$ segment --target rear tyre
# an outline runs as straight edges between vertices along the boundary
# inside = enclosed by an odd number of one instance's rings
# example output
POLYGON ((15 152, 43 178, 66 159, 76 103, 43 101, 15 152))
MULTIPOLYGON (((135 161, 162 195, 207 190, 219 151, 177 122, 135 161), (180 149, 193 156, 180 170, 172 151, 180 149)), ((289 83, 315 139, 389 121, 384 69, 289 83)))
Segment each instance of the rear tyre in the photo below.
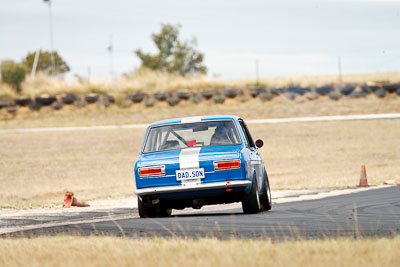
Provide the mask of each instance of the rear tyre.
POLYGON ((171 216, 172 210, 173 209, 163 207, 160 207, 156 208, 156 217, 167 217, 171 216))
POLYGON ((259 212, 260 210, 260 201, 257 186, 257 180, 255 175, 254 174, 251 190, 243 197, 242 202, 242 208, 244 213, 247 214, 254 214, 259 212))
POLYGON ((157 206, 157 207, 146 205, 138 196, 138 209, 139 215, 141 218, 145 218, 164 217, 168 217, 171 215, 172 211, 172 209, 161 206, 157 206))
POLYGON ((266 171, 264 171, 264 187, 262 193, 260 197, 261 211, 267 211, 271 209, 272 207, 272 200, 271 193, 270 189, 268 176, 266 171))
POLYGON ((138 208, 139 216, 142 218, 148 218, 155 217, 156 215, 156 209, 152 207, 148 207, 141 199, 142 198, 138 197, 138 208))

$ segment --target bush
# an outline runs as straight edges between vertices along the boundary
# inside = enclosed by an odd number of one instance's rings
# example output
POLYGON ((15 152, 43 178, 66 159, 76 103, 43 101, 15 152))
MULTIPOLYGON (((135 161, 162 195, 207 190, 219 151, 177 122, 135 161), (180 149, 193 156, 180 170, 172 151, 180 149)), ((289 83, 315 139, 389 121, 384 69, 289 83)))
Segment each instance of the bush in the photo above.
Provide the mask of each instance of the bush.
POLYGON ((162 24, 161 31, 158 33, 152 33, 152 39, 158 50, 157 54, 146 53, 139 49, 138 48, 135 52, 141 61, 141 67, 154 70, 158 70, 164 72, 179 74, 183 76, 187 74, 198 74, 196 73, 204 74, 207 72, 207 68, 203 64, 204 54, 198 51, 194 48, 197 44, 195 37, 190 41, 183 41, 179 40, 179 31, 180 25, 162 24))
MULTIPOLYGON (((40 51, 40 54, 38 59, 37 68, 36 67, 37 72, 41 72, 45 73, 49 75, 52 74, 52 61, 51 59, 52 55, 51 51, 40 51)), ((64 60, 58 53, 56 50, 53 54, 54 58, 55 68, 55 73, 53 74, 62 74, 68 72, 70 69, 68 65, 64 60)), ((30 71, 32 70, 33 65, 35 56, 35 52, 30 52, 24 57, 23 62, 24 66, 30 71)))
POLYGON ((19 93, 23 92, 22 91, 21 84, 25 79, 26 70, 24 66, 11 60, 6 60, 8 61, 3 61, 1 65, 1 72, 2 80, 6 83, 12 86, 19 93))

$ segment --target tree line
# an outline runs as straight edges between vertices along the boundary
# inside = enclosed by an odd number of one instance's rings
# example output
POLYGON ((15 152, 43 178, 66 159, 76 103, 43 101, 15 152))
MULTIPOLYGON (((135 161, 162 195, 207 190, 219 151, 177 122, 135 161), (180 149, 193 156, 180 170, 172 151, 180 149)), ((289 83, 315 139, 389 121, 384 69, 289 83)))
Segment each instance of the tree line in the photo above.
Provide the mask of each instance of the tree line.
MULTIPOLYGON (((194 37, 190 40, 180 40, 179 37, 180 24, 175 25, 169 24, 161 24, 161 28, 160 32, 151 34, 151 37, 158 51, 154 54, 144 52, 140 49, 135 50, 135 53, 141 62, 140 68, 144 68, 154 70, 182 75, 182 76, 194 74, 206 74, 207 70, 206 66, 203 64, 204 54, 196 50, 197 42, 194 37)), ((29 52, 19 63, 12 60, 5 60, 1 62, 1 75, 2 81, 10 85, 19 93, 22 91, 21 84, 25 79, 27 73, 31 72, 34 65, 35 57, 36 52, 29 52)), ((51 51, 41 51, 36 66, 36 72, 40 72, 49 75, 54 74, 52 71, 51 51)), ((55 74, 61 75, 71 70, 63 58, 59 55, 57 51, 53 51, 55 66, 55 74)))

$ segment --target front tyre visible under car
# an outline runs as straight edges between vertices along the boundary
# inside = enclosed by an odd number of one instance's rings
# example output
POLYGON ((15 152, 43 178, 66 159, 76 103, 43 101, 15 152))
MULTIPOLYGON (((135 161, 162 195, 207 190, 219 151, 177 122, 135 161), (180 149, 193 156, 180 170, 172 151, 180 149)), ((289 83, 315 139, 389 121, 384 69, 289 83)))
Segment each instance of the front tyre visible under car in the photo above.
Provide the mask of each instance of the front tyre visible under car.
POLYGON ((257 188, 257 182, 256 175, 253 176, 252 186, 249 192, 243 197, 242 202, 242 208, 244 213, 247 214, 254 214, 259 212, 260 210, 260 200, 257 188))
POLYGON ((270 189, 268 176, 266 171, 264 171, 264 185, 262 193, 260 197, 261 209, 261 211, 266 211, 271 210, 272 206, 272 200, 271 193, 270 189))
POLYGON ((164 217, 168 217, 171 215, 172 209, 165 207, 161 205, 154 206, 146 204, 139 196, 138 199, 138 209, 139 215, 141 218, 145 218, 164 217))

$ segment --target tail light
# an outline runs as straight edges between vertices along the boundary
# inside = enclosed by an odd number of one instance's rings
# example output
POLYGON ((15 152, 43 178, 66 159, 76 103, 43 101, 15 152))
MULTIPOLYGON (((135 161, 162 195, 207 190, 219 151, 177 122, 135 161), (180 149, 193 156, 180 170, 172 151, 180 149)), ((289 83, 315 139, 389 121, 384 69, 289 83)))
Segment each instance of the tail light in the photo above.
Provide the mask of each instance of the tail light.
POLYGON ((140 177, 156 177, 165 175, 165 167, 164 165, 162 166, 158 166, 142 168, 139 168, 138 172, 140 177))
POLYGON ((227 170, 240 169, 241 165, 241 161, 239 160, 230 160, 228 161, 214 161, 214 170, 217 171, 227 170))
POLYGON ((187 146, 195 146, 196 144, 196 140, 188 140, 187 142, 187 146))

